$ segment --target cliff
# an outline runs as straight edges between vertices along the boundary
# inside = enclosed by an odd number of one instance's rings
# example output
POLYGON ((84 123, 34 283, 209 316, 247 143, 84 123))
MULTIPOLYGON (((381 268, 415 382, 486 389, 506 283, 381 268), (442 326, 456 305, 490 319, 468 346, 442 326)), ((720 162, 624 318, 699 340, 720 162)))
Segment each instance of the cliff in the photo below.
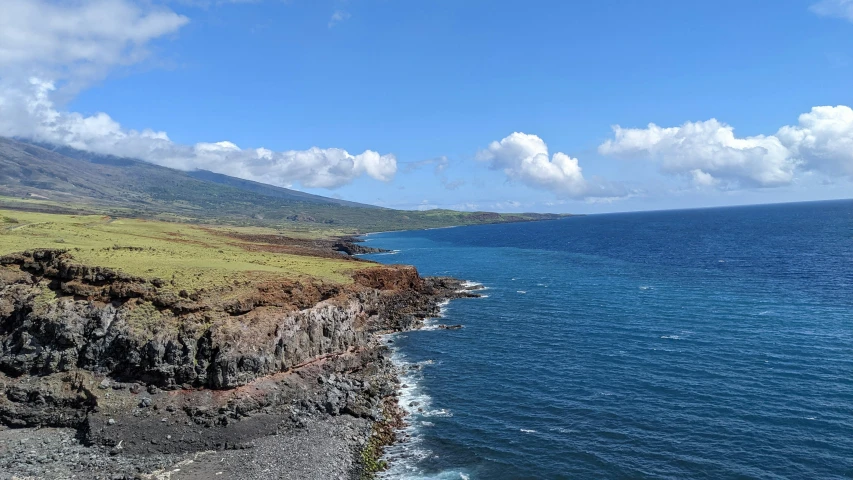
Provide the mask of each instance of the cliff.
POLYGON ((161 280, 135 277, 108 268, 80 265, 68 251, 38 250, 0 257, 0 423, 13 427, 72 427, 87 443, 111 447, 115 453, 171 453, 230 447, 304 423, 303 415, 347 415, 375 422, 385 420, 396 389, 396 375, 377 334, 415 328, 427 317, 436 315, 441 299, 472 295, 453 279, 420 277, 412 266, 369 266, 353 273, 353 284, 343 285, 310 280, 265 280, 190 292, 176 290, 161 280))

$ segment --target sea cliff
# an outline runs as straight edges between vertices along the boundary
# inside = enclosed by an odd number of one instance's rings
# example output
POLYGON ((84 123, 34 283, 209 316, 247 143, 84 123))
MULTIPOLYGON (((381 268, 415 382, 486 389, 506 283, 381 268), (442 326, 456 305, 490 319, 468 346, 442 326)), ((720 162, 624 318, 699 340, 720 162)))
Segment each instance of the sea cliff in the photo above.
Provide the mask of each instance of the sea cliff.
POLYGON ((393 440, 395 427, 403 421, 395 400, 399 381, 381 334, 418 328, 426 317, 437 316, 441 300, 477 295, 452 278, 422 278, 414 267, 366 265, 353 273, 351 285, 307 279, 251 280, 195 291, 175 290, 168 280, 132 276, 115 269, 80 264, 69 251, 42 249, 0 257, 0 423, 8 429, 0 431, 0 479, 15 475, 51 478, 206 478, 218 474, 228 478, 364 478, 382 467, 378 460, 383 445, 393 440), (21 447, 17 439, 34 437, 43 448, 21 447))

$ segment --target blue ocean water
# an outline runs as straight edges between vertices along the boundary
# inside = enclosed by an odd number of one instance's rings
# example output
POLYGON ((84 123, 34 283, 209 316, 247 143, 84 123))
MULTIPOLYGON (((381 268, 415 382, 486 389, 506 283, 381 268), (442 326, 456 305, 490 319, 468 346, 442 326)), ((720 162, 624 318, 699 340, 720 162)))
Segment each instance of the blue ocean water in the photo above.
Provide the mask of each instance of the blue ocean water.
POLYGON ((387 478, 459 478, 482 479, 556 478, 689 478, 824 479, 853 477, 853 201, 816 203, 574 217, 556 221, 369 235, 367 245, 400 250, 394 255, 371 255, 377 262, 413 264, 425 275, 450 275, 484 284, 487 298, 454 300, 438 322, 466 326, 456 331, 429 329, 394 336, 397 360, 412 367, 406 377, 403 402, 412 413, 409 440, 389 451, 393 466, 387 478))

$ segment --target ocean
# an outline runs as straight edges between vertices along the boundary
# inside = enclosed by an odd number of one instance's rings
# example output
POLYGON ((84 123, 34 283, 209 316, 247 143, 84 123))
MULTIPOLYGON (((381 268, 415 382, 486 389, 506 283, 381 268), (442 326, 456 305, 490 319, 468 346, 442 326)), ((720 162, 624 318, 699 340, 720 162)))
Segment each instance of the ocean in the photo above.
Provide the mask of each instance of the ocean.
POLYGON ((415 265, 423 275, 448 275, 484 285, 484 298, 455 300, 423 330, 392 335, 394 358, 407 368, 401 400, 411 414, 407 440, 388 449, 391 467, 382 478, 519 479, 653 478, 658 479, 816 479, 853 478, 853 200, 782 205, 581 216, 552 221, 375 234, 365 237, 369 246, 393 249, 395 253, 364 256, 380 262, 415 265), (461 330, 437 330, 438 323, 465 325, 461 330))

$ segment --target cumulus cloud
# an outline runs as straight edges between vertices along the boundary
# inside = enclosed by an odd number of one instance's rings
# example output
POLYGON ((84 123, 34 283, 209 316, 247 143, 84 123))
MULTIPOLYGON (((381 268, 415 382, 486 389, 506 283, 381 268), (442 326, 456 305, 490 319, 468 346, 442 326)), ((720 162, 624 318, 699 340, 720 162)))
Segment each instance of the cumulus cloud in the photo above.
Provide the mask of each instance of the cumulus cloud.
POLYGON ((823 106, 813 107, 811 111, 800 115, 796 126, 783 126, 776 135, 782 143, 787 146, 794 156, 802 160, 804 169, 822 172, 832 176, 848 176, 853 178, 853 109, 847 106, 823 106))
POLYGON ((702 122, 688 122, 678 127, 664 128, 651 123, 644 129, 623 128, 617 125, 613 127, 615 138, 605 142, 598 148, 601 154, 627 158, 642 156, 658 161, 664 173, 688 174, 706 185, 714 179, 736 181, 759 186, 776 186, 790 183, 793 178, 796 162, 788 150, 777 138, 770 136, 736 137, 733 128, 714 119, 702 122))
POLYGON ((827 16, 840 18, 853 21, 853 0, 823 0, 809 7, 811 11, 821 16, 827 16))
POLYGON ((4 0, 0 21, 0 76, 6 82, 25 79, 34 75, 43 78, 62 79, 66 81, 89 81, 101 77, 112 67, 135 63, 145 58, 148 53, 146 46, 153 40, 176 31, 188 22, 188 18, 162 7, 148 7, 144 9, 126 0, 100 0, 59 2, 44 0, 4 0))
POLYGON ((45 0, 3 0, 3 14, 0 18, 0 135, 22 137, 98 153, 137 158, 162 165, 185 170, 202 169, 281 186, 289 186, 296 182, 306 187, 335 188, 364 175, 383 181, 392 179, 396 171, 396 157, 368 150, 356 156, 338 148, 316 148, 276 152, 263 148, 242 149, 230 141, 184 145, 172 142, 165 132, 150 130, 138 131, 124 128, 106 113, 85 116, 78 113, 64 111, 56 101, 57 85, 76 90, 101 77, 117 66, 134 64, 144 59, 153 40, 178 31, 189 20, 163 7, 141 7, 127 0, 107 0, 50 2, 45 0))
POLYGON ((585 198, 591 196, 619 196, 611 186, 600 183, 593 184, 585 179, 578 160, 558 151, 550 157, 546 143, 538 136, 519 132, 515 132, 501 140, 492 142, 487 148, 478 152, 476 159, 489 163, 490 168, 503 171, 509 179, 518 181, 530 187, 547 189, 561 196, 572 198, 585 198))
POLYGON ((688 122, 678 127, 664 128, 651 123, 645 128, 631 128, 613 127, 615 137, 598 146, 601 154, 624 158, 644 158, 658 163, 662 172, 685 176, 698 186, 715 186, 729 188, 739 186, 777 187, 793 183, 797 171, 803 170, 820 172, 829 175, 853 176, 853 110, 846 106, 821 106, 801 115, 796 126, 784 126, 772 135, 736 137, 733 127, 713 119, 702 122, 688 122))

